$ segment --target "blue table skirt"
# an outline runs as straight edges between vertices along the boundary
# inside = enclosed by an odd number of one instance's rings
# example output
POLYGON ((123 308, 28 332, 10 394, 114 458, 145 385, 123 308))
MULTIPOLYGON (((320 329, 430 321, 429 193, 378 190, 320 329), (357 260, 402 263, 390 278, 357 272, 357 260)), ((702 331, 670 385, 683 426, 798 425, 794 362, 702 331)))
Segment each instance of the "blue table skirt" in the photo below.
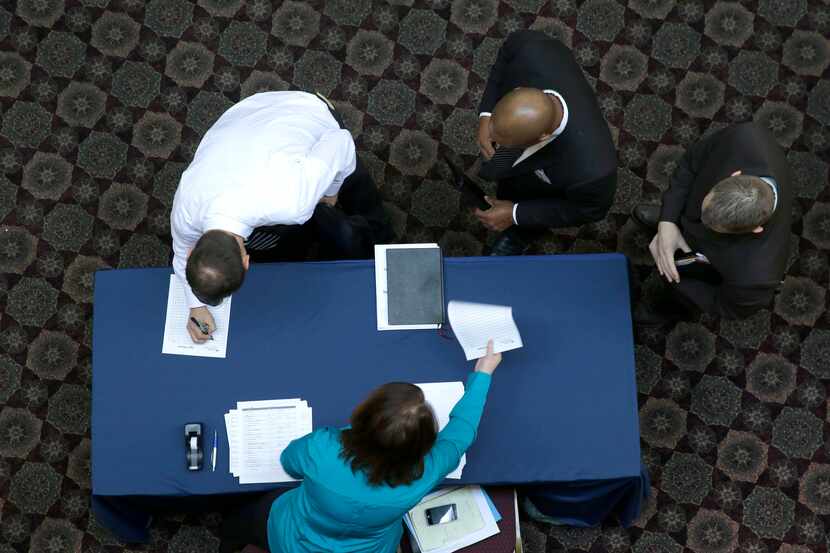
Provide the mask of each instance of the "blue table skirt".
POLYGON ((650 491, 650 478, 647 468, 642 464, 639 478, 627 478, 573 482, 551 483, 525 487, 523 495, 535 512, 530 517, 554 524, 581 527, 593 527, 612 517, 617 519, 621 525, 629 527, 639 516, 643 502, 648 498, 650 491))
MULTIPOLYGON (((352 408, 374 387, 392 379, 416 382, 463 380, 472 367, 455 341, 443 339, 433 331, 377 332, 375 327, 374 270, 373 262, 345 262, 254 265, 233 300, 227 360, 160 355, 169 273, 166 269, 103 271, 96 274, 93 344, 92 453, 93 508, 98 519, 126 542, 146 541, 149 511, 173 499, 199 495, 206 501, 226 494, 273 489, 273 485, 240 485, 227 471, 227 442, 222 416, 238 400, 303 397, 314 410, 314 427, 346 424, 352 408), (188 473, 184 468, 182 424, 203 421, 206 437, 219 432, 220 454, 216 472, 188 473), (123 313, 130 313, 129 332, 125 332, 123 313)), ((506 484, 525 489, 542 511, 571 524, 592 525, 613 514, 628 524, 638 511, 645 489, 640 464, 638 416, 626 260, 619 254, 445 259, 446 300, 456 299, 512 305, 526 347, 509 353, 497 372, 479 432, 462 479, 447 484, 506 484)))

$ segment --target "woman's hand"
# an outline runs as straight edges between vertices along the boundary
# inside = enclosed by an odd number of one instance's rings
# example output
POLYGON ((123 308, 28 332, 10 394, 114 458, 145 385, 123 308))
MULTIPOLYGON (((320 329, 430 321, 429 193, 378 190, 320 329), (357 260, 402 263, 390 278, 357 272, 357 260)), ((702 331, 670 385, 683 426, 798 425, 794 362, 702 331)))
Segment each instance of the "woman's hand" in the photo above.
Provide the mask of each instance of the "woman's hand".
POLYGON ((487 344, 487 352, 485 356, 478 359, 474 370, 477 372, 482 372, 491 375, 500 363, 502 358, 502 353, 493 353, 493 341, 491 338, 487 344))

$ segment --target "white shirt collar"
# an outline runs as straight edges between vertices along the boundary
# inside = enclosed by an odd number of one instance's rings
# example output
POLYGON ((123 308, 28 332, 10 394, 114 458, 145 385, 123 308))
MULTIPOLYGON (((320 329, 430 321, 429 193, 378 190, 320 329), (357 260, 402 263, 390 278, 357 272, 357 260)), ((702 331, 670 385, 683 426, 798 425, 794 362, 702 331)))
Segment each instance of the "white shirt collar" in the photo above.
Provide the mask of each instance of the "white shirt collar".
POLYGON ((777 207, 778 201, 777 183, 770 177, 760 177, 760 179, 767 183, 771 188, 773 192, 774 197, 773 213, 777 207))
POLYGON ((546 94, 553 95, 560 101, 563 108, 563 117, 561 123, 554 131, 550 137, 546 140, 533 145, 525 149, 521 156, 514 162, 513 167, 517 165, 549 144, 559 136, 564 130, 567 124, 569 116, 569 113, 567 105, 563 97, 557 92, 553 90, 547 89, 542 91, 546 94))

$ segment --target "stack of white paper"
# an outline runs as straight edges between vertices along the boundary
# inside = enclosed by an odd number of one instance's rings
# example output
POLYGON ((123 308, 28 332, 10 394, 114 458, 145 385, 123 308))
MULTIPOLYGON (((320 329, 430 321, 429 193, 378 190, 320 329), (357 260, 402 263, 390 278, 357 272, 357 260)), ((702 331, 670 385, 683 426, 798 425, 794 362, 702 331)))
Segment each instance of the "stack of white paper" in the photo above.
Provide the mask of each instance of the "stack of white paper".
POLYGON ((448 303, 447 314, 453 331, 464 351, 467 361, 485 356, 487 349, 487 343, 491 338, 494 343, 494 352, 498 353, 523 347, 522 340, 512 314, 512 308, 507 306, 473 303, 453 300, 448 303))
POLYGON ((456 488, 446 488, 428 495, 404 516, 404 521, 415 543, 413 548, 423 553, 450 553, 485 539, 500 532, 494 513, 486 495, 478 485, 456 488), (427 509, 449 504, 456 504, 457 519, 444 524, 428 525, 425 513, 427 509))
POLYGON ((180 279, 175 275, 170 275, 168 298, 162 349, 162 353, 168 354, 222 358, 226 357, 227 344, 231 302, 232 297, 227 297, 219 306, 207 308, 213 317, 217 328, 212 335, 213 339, 200 344, 194 343, 187 330, 187 326, 190 313, 186 299, 184 287, 180 279))
POLYGON ((286 473, 280 462, 281 453, 291 441, 310 433, 312 429, 312 410, 303 399, 292 399, 237 402, 237 408, 225 414, 225 420, 229 445, 229 457, 230 473, 239 478, 240 484, 296 481, 286 473))
MULTIPOLYGON (((443 429, 449 421, 449 415, 456 403, 460 400, 464 393, 464 388, 463 383, 459 381, 447 382, 415 384, 422 389, 426 400, 432 408, 439 426, 439 430, 443 429)), ((466 462, 466 454, 462 456, 459 464, 454 471, 447 475, 447 478, 454 479, 460 479, 466 462)))

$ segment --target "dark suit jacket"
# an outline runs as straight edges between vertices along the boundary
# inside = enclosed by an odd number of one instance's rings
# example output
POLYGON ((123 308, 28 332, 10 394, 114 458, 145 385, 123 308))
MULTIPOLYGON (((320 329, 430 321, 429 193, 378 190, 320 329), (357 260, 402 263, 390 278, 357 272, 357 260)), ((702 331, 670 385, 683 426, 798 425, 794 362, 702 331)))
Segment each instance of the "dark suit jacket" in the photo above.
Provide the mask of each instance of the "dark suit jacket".
POLYGON ((561 227, 577 225, 602 219, 612 204, 616 186, 616 153, 608 126, 599 108, 594 93, 568 47, 538 31, 518 31, 511 34, 503 44, 489 76, 480 106, 480 111, 491 112, 501 97, 517 87, 531 87, 541 89, 552 89, 562 95, 568 107, 569 117, 565 130, 555 140, 499 178, 526 176, 536 179, 532 172, 542 168, 553 184, 541 186, 546 188, 544 197, 520 201, 517 211, 517 220, 520 226, 561 227))
POLYGON ((668 190, 664 193, 660 220, 677 223, 690 247, 704 254, 723 280, 716 285, 682 277, 677 290, 704 311, 730 318, 745 317, 769 304, 784 275, 790 249, 792 198, 793 194, 791 174, 783 152, 771 134, 754 123, 744 123, 722 129, 689 148, 679 162, 668 190), (715 184, 739 170, 745 175, 772 177, 777 182, 778 206, 760 234, 724 234, 713 231, 701 223, 702 200, 715 184))

